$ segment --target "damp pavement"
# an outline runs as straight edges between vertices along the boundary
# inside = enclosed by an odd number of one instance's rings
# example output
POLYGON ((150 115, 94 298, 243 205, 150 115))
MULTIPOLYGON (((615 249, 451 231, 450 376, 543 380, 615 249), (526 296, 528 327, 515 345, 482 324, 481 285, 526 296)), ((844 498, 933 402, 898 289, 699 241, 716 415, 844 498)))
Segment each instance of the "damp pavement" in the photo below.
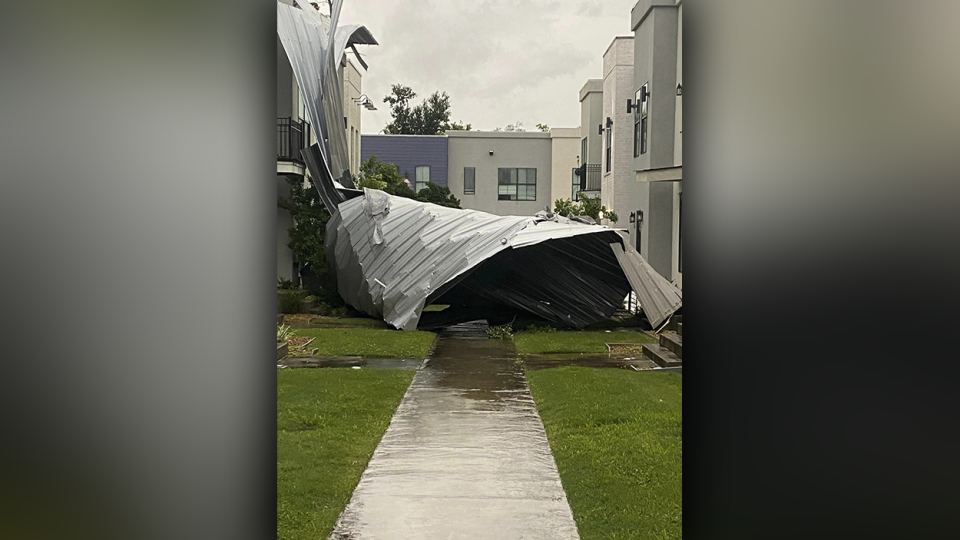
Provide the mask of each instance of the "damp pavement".
POLYGON ((481 323, 469 323, 444 330, 432 355, 417 372, 350 500, 329 538, 333 540, 379 540, 408 539, 439 540, 580 539, 539 415, 511 342, 486 338, 481 323))

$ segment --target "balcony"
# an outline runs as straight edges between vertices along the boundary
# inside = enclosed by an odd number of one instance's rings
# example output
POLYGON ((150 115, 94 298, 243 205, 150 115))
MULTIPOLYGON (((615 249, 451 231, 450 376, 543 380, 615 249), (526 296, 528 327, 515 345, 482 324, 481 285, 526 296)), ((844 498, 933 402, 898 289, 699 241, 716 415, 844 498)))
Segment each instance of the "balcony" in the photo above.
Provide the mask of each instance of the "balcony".
MULTIPOLYGON (((576 192, 582 191, 587 193, 592 196, 598 195, 601 190, 601 165, 597 164, 583 164, 578 168, 574 168, 572 182, 576 192)), ((577 200, 577 193, 574 193, 574 200, 577 200)))
POLYGON ((278 162, 292 162, 303 166, 303 161, 300 152, 303 149, 308 147, 310 143, 310 124, 302 120, 296 120, 288 117, 286 118, 277 118, 277 158, 278 162))

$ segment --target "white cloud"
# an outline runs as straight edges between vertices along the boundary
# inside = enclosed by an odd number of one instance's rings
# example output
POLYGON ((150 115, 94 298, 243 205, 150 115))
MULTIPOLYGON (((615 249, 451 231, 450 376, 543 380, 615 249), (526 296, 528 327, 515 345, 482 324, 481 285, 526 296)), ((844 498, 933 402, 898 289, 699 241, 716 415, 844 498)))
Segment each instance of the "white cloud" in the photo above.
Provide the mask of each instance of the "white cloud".
POLYGON ((602 55, 615 36, 630 35, 630 12, 637 0, 481 0, 468 2, 431 0, 346 0, 341 15, 341 24, 362 24, 371 31, 381 45, 358 47, 371 68, 363 75, 363 89, 378 106, 378 111, 363 111, 362 133, 378 133, 391 117, 382 99, 396 82, 411 87, 418 93, 417 102, 435 91, 446 91, 452 98, 452 119, 472 123, 475 129, 489 130, 519 121, 532 128, 538 122, 557 127, 579 126, 578 92, 588 78, 602 78, 602 55))

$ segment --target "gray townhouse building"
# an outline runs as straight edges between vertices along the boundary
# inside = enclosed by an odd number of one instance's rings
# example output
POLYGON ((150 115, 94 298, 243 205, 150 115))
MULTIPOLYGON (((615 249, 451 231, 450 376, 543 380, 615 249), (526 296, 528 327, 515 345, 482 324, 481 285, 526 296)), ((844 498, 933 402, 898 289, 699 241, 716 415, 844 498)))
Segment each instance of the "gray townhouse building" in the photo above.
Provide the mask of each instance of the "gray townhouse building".
POLYGON ((581 162, 571 188, 592 196, 600 195, 603 205, 616 211, 620 220, 615 226, 623 231, 627 244, 642 255, 656 271, 682 288, 682 246, 681 223, 682 193, 682 2, 675 0, 639 0, 631 11, 632 36, 616 36, 603 54, 603 79, 587 79, 579 94, 581 113, 581 162))
POLYGON ((682 175, 682 2, 678 0, 639 0, 631 12, 631 27, 634 33, 634 96, 633 101, 634 127, 633 148, 636 182, 640 190, 638 212, 634 217, 641 253, 656 270, 682 288, 682 244, 681 233, 682 175))
POLYGON ((364 160, 374 154, 382 161, 397 164, 399 172, 420 188, 428 180, 447 187, 460 200, 463 208, 479 210, 498 215, 531 215, 548 207, 552 210, 555 199, 571 197, 571 178, 578 165, 580 132, 579 128, 553 128, 549 132, 483 131, 446 131, 444 135, 433 136, 413 135, 362 135, 362 155, 364 160))

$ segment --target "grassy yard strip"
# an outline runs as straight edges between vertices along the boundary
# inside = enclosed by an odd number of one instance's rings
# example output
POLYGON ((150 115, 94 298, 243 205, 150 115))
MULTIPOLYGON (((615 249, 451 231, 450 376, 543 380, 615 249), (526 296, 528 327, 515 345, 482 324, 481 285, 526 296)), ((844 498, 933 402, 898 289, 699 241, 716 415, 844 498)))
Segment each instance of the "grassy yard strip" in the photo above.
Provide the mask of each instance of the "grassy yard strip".
POLYGON ((640 373, 624 370, 570 366, 536 371, 527 371, 526 375, 544 425, 582 540, 607 539, 663 539, 682 538, 682 375, 671 373, 640 373))
POLYGON ((539 333, 527 332, 514 333, 515 346, 519 354, 573 353, 591 353, 604 354, 608 353, 605 343, 651 343, 655 341, 651 336, 641 332, 625 331, 573 331, 543 332, 539 333))
POLYGON ((414 374, 407 370, 354 370, 343 368, 289 369, 278 371, 277 436, 277 539, 308 539, 326 538, 349 499, 414 374))
POLYGON ((314 316, 308 320, 311 327, 358 327, 381 328, 385 329, 389 328, 385 322, 379 319, 365 318, 342 318, 314 316))
POLYGON ((387 358, 424 358, 435 338, 435 333, 419 331, 404 331, 358 328, 301 328, 295 330, 295 335, 316 337, 309 347, 319 349, 317 354, 323 356, 371 356, 387 358))

